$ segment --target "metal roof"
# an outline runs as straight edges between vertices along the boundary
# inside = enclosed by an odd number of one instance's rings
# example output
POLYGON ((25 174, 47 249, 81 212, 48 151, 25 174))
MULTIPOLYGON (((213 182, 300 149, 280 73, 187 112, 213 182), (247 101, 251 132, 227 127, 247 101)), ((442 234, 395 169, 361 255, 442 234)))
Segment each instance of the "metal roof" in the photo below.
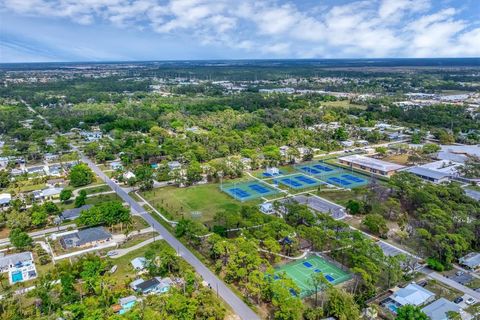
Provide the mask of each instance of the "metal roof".
POLYGON ((380 170, 386 172, 398 170, 404 168, 404 166, 397 164, 364 156, 360 155, 349 155, 351 156, 340 157, 339 160, 347 161, 348 162, 369 168, 374 169, 380 170))
POLYGON ((440 298, 429 305, 423 308, 422 311, 432 320, 445 320, 449 319, 446 313, 450 311, 456 312, 460 312, 461 308, 456 304, 444 298, 440 298))
POLYGON ((431 178, 437 180, 450 176, 448 173, 442 172, 437 171, 417 166, 418 167, 413 167, 406 170, 405 171, 412 173, 419 176, 431 178))
POLYGON ((90 209, 93 206, 91 205, 83 205, 82 207, 76 208, 66 210, 61 213, 61 217, 65 220, 71 220, 75 219, 79 217, 82 211, 90 209))

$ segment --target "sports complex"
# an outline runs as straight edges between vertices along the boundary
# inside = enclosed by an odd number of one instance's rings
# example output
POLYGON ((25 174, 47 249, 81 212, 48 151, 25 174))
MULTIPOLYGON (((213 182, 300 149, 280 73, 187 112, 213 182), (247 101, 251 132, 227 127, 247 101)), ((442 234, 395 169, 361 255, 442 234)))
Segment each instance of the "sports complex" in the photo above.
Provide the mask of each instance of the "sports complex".
POLYGON ((276 268, 274 278, 278 280, 280 274, 284 273, 295 282, 300 289, 300 297, 303 298, 307 297, 315 293, 315 288, 312 284, 312 278, 314 274, 322 273, 325 279, 333 285, 337 285, 343 283, 351 278, 351 274, 343 270, 319 255, 311 255, 309 257, 288 263, 280 267, 276 268))
POLYGON ((319 161, 294 165, 289 168, 291 172, 287 173, 283 171, 273 174, 266 172, 261 173, 258 179, 254 180, 224 184, 220 185, 221 190, 237 200, 242 202, 262 198, 279 193, 284 189, 290 189, 296 191, 312 188, 322 185, 331 185, 342 188, 349 189, 363 186, 369 183, 369 179, 367 176, 329 164, 319 161))

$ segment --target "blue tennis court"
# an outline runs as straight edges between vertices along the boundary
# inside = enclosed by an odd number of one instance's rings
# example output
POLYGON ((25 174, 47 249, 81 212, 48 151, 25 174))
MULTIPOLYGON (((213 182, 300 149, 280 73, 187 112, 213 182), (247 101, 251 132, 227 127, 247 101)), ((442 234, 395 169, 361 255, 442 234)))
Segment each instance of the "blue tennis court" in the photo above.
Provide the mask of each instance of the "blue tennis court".
POLYGON ((248 181, 246 182, 241 182, 235 183, 225 184, 220 187, 222 191, 228 194, 237 200, 242 201, 247 201, 278 193, 278 190, 258 181, 248 181))
POLYGON ((307 297, 315 293, 315 289, 312 285, 311 279, 314 273, 322 273, 327 281, 328 281, 333 285, 337 285, 351 279, 351 275, 347 272, 334 264, 319 256, 314 255, 304 259, 290 262, 275 269, 274 279, 280 279, 279 275, 284 274, 292 279, 300 289, 300 297, 303 298, 307 297))
POLYGON ((319 180, 313 178, 302 174, 295 174, 288 176, 274 179, 273 182, 277 184, 278 183, 293 189, 303 189, 317 186, 323 184, 323 182, 319 180))
POLYGON ((318 178, 331 184, 344 188, 354 188, 366 185, 369 181, 367 177, 364 177, 355 173, 351 172, 341 169, 341 172, 336 172, 332 174, 324 176, 319 176, 318 178))
POLYGON ((358 183, 365 182, 365 180, 361 178, 354 176, 350 174, 345 174, 341 176, 343 177, 341 178, 345 178, 347 180, 358 183))
POLYGON ((312 162, 314 163, 309 163, 303 164, 296 166, 296 169, 307 174, 317 176, 317 175, 321 175, 330 174, 338 171, 340 169, 333 166, 328 165, 324 163, 312 162))

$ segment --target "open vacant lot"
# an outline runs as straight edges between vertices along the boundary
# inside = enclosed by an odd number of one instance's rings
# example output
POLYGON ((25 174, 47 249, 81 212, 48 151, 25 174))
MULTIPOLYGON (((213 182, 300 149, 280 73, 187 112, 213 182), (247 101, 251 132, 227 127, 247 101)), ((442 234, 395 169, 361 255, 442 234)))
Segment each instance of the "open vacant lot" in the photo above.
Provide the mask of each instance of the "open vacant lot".
POLYGON ((237 210, 243 205, 249 205, 259 203, 254 201, 250 201, 243 204, 221 191, 218 184, 208 184, 184 188, 180 188, 171 186, 157 189, 140 194, 156 208, 165 210, 173 219, 177 220, 183 217, 192 217, 200 219, 200 221, 205 222, 212 220, 216 212, 226 210, 237 210), (199 212, 198 216, 195 212, 199 212))

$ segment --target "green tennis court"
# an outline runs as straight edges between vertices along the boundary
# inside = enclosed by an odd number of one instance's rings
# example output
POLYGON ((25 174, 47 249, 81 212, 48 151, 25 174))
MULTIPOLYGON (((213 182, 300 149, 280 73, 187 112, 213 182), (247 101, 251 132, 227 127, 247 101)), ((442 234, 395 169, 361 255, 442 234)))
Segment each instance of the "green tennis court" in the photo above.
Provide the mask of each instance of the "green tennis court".
POLYGON ((274 274, 277 276, 283 272, 295 282, 301 290, 300 297, 303 298, 314 294, 314 288, 311 283, 312 275, 318 273, 322 273, 329 282, 333 285, 337 285, 346 281, 351 278, 350 274, 344 271, 338 267, 319 256, 313 255, 307 258, 288 263, 276 269, 274 274))

